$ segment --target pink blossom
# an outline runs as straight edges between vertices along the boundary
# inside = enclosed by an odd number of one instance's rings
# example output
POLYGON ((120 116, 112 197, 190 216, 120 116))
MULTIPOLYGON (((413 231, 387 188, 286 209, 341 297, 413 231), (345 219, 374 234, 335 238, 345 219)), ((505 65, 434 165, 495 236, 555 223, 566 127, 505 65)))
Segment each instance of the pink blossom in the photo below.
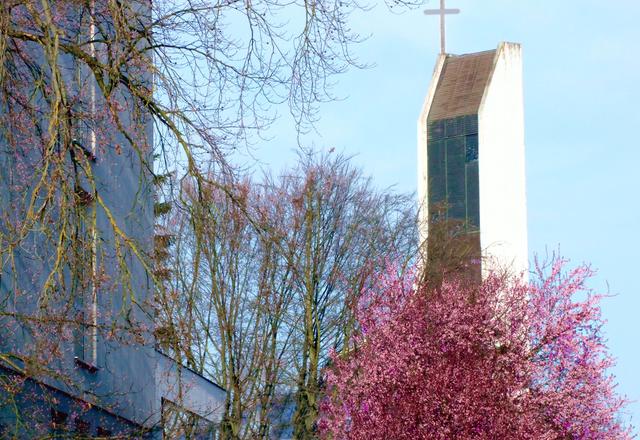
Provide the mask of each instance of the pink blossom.
POLYGON ((555 259, 547 272, 539 265, 534 282, 527 284, 519 277, 507 277, 490 274, 479 286, 450 279, 438 289, 419 288, 413 275, 399 277, 391 270, 378 278, 375 288, 364 292, 356 313, 362 329, 352 346, 332 356, 332 364, 326 371, 327 392, 319 425, 323 438, 363 440, 389 439, 627 439, 632 437, 631 429, 622 424, 619 417, 626 401, 614 393, 615 383, 607 370, 614 364, 603 340, 599 301, 603 297, 585 288, 585 281, 592 273, 586 265, 567 271, 564 260, 555 259))

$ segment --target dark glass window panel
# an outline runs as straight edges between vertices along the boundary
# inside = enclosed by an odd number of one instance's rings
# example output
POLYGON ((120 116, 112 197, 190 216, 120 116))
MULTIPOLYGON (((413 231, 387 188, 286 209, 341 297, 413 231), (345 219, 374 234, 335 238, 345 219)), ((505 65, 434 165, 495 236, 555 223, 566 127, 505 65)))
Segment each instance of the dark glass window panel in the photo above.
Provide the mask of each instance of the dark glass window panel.
POLYGON ((429 130, 429 144, 428 165, 430 210, 433 222, 438 218, 448 218, 466 223, 471 231, 479 229, 478 154, 478 115, 468 115, 460 117, 430 122, 428 126, 429 130))
POLYGON ((460 220, 461 222, 465 220, 465 211, 466 211, 464 202, 464 198, 452 201, 449 201, 448 218, 454 220, 460 220))
POLYGON ((465 136, 466 150, 466 162, 470 162, 478 159, 478 136, 479 135, 475 134, 465 136))
POLYGON ((429 144, 428 157, 428 177, 429 199, 431 203, 435 203, 444 202, 446 194, 445 177, 445 158, 444 141, 437 141, 429 144))
POLYGON ((55 435, 62 434, 65 432, 67 424, 68 414, 57 410, 51 407, 51 432, 55 435))
POLYGON ((444 120, 438 120, 428 124, 428 140, 429 142, 443 139, 445 135, 444 124, 444 120))
POLYGON ((454 118, 445 120, 445 137, 449 138, 457 136, 464 134, 464 117, 454 118))
POLYGON ((111 430, 102 427, 98 427, 97 430, 97 435, 100 437, 110 437, 113 435, 111 430))
POLYGON ((465 150, 463 137, 457 137, 446 140, 446 176, 448 212, 450 218, 464 220, 465 216, 465 150))
POLYGON ((87 421, 77 418, 74 421, 74 433, 86 435, 89 434, 90 430, 90 425, 87 421))
POLYGON ((69 415, 65 413, 52 408, 51 411, 51 420, 53 424, 58 425, 62 425, 66 424, 68 416, 69 415))
POLYGON ((464 133, 468 135, 469 134, 477 134, 478 132, 478 119, 477 115, 469 115, 464 117, 464 122, 465 126, 464 133))
POLYGON ((478 162, 474 161, 466 164, 466 192, 467 222, 472 229, 477 229, 480 225, 479 200, 479 181, 478 162))

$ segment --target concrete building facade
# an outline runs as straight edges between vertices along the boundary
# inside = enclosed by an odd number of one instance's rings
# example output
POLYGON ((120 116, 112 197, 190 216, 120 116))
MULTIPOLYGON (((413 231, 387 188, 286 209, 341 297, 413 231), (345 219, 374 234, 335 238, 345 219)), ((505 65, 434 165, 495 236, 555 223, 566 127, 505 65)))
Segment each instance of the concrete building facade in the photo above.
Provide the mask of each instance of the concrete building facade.
MULTIPOLYGON (((225 396, 224 389, 157 350, 154 335, 154 286, 149 264, 154 245, 153 123, 142 109, 131 107, 132 98, 123 95, 120 123, 134 127, 141 136, 138 149, 132 147, 129 139, 113 125, 76 124, 72 142, 57 141, 54 152, 43 151, 29 141, 33 133, 21 133, 6 124, 0 135, 0 438, 181 438, 179 432, 169 435, 165 425, 188 420, 199 426, 190 438, 214 438, 225 396), (43 203, 24 232, 19 231, 31 204, 43 203), (36 185, 49 185, 55 193, 47 203, 35 191, 36 185), (57 166, 55 175, 43 165, 54 158, 57 166), (58 246, 63 239, 78 246, 58 246), (24 135, 24 143, 14 140, 24 135)), ((76 79, 82 90, 69 88, 69 101, 77 97, 78 112, 97 113, 104 101, 87 68, 68 56, 59 58, 63 79, 71 85, 76 79)), ((34 86, 30 96, 34 108, 46 106, 47 97, 34 86)), ((25 53, 32 51, 32 60, 43 59, 42 49, 36 43, 24 45, 25 53)), ((48 120, 35 117, 29 121, 36 131, 46 132, 48 120)), ((95 32, 95 24, 87 22, 87 26, 77 26, 83 32, 95 32)), ((14 111, 7 107, 1 107, 0 112, 14 111)))

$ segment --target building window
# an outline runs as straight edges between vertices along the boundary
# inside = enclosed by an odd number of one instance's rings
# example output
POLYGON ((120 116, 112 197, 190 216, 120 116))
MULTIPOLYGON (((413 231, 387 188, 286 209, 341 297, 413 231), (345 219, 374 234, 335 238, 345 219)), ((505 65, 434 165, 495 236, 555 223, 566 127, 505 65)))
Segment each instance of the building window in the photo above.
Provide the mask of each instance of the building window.
POLYGON ((109 438, 113 435, 111 430, 102 427, 98 427, 97 430, 97 434, 98 438, 102 439, 105 438, 109 438))
POLYGON ((97 371, 98 362, 97 355, 97 287, 95 282, 97 261, 97 214, 93 186, 86 168, 91 166, 85 158, 77 159, 79 155, 84 155, 77 145, 76 156, 72 156, 75 173, 75 211, 73 245, 71 252, 73 253, 70 266, 72 286, 72 292, 75 304, 77 325, 74 336, 74 354, 77 365, 91 372, 97 371))
POLYGON ((93 224, 94 206, 77 206, 73 252, 72 287, 76 309, 77 328, 74 337, 74 354, 76 359, 81 362, 80 366, 86 365, 97 368, 97 330, 96 326, 97 310, 96 286, 94 282, 96 243, 96 236, 93 224))
POLYGON ((443 120, 429 121, 428 126, 428 177, 430 222, 436 222, 446 220, 452 220, 461 222, 466 230, 476 230, 479 226, 479 199, 478 162, 479 149, 478 134, 478 120, 476 114, 443 120))
POLYGON ((467 163, 478 159, 478 134, 473 134, 465 136, 466 156, 466 161, 467 163))
POLYGON ((86 421, 79 418, 75 418, 74 423, 74 434, 79 434, 84 437, 88 436, 90 432, 90 426, 89 422, 86 421))
POLYGON ((68 414, 61 411, 54 409, 56 408, 51 408, 51 432, 54 436, 59 435, 64 435, 67 431, 68 414))

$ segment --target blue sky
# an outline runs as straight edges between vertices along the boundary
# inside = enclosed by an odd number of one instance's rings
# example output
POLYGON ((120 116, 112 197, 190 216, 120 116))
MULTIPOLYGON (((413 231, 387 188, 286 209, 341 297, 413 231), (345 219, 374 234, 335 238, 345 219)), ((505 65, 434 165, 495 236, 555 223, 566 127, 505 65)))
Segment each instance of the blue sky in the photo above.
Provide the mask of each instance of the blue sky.
MULTIPOLYGON (((609 2, 567 0, 551 2, 511 0, 448 0, 447 7, 462 8, 462 14, 448 19, 448 52, 465 53, 495 48, 500 41, 522 42, 524 56, 529 246, 531 255, 560 248, 561 253, 575 263, 590 262, 598 271, 592 287, 616 294, 603 305, 610 349, 619 362, 614 371, 619 383, 619 391, 636 401, 628 407, 635 426, 640 425, 640 298, 637 279, 640 219, 640 133, 640 56, 638 46, 640 39, 640 2, 626 1, 609 2)), ((361 60, 377 64, 369 70, 354 70, 338 79, 334 92, 345 99, 322 106, 316 132, 305 137, 305 143, 319 149, 333 148, 350 155, 379 186, 395 185, 401 191, 416 191, 416 119, 429 84, 439 47, 438 18, 423 16, 421 8, 395 16, 381 4, 372 11, 354 16, 353 29, 372 36, 355 51, 361 60)), ((256 145, 255 156, 266 165, 276 169, 294 160, 295 134, 290 120, 283 116, 267 134, 271 140, 256 145)), ((438 0, 431 0, 429 7, 437 7, 438 0)))

